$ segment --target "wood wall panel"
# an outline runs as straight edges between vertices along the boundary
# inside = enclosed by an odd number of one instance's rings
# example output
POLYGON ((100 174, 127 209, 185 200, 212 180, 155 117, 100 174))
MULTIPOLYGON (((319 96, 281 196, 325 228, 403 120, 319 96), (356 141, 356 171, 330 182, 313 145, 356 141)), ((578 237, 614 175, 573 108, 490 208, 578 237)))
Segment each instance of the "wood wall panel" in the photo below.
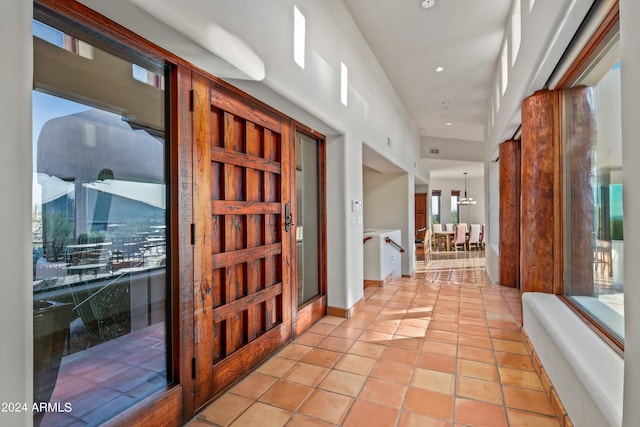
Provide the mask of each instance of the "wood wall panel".
POLYGON ((520 140, 508 140, 499 145, 499 162, 500 174, 499 183, 500 199, 499 214, 500 238, 499 242, 500 264, 500 276, 499 283, 504 286, 519 287, 520 229, 520 140))
MULTIPOLYGON (((212 193, 216 192, 217 187, 211 179, 198 179, 202 177, 209 177, 211 173, 212 118, 210 104, 210 80, 193 72, 192 86, 193 94, 193 117, 192 121, 193 141, 193 214, 195 229, 193 294, 194 298, 194 358, 200 361, 215 361, 214 351, 215 345, 202 345, 202 343, 211 343, 216 338, 208 325, 213 323, 213 297, 214 283, 211 242, 216 240, 209 237, 216 231, 210 214, 212 193)), ((203 369, 199 365, 195 375, 198 383, 194 390, 196 408, 205 403, 214 393, 213 373, 208 369, 203 369)))
POLYGON ((562 237, 558 234, 558 223, 562 217, 560 202, 559 172, 560 162, 560 129, 559 125, 560 113, 560 94, 556 91, 541 90, 524 100, 522 106, 521 175, 521 241, 520 264, 520 283, 522 292, 535 292, 558 293, 559 289, 557 285, 559 279, 556 275, 556 263, 562 262, 556 246, 562 237))

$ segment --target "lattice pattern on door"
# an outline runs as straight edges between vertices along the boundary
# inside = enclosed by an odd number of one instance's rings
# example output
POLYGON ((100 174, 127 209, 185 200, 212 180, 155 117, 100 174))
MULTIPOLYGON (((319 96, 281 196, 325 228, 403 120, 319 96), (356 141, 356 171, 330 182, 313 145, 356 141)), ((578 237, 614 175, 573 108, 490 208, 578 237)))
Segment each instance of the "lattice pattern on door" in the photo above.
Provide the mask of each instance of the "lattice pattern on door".
POLYGON ((211 148, 211 175, 212 237, 211 241, 213 273, 213 312, 214 332, 213 353, 214 363, 222 360, 283 321, 282 280, 282 232, 281 228, 282 196, 281 135, 263 126, 214 107, 212 111, 211 148))

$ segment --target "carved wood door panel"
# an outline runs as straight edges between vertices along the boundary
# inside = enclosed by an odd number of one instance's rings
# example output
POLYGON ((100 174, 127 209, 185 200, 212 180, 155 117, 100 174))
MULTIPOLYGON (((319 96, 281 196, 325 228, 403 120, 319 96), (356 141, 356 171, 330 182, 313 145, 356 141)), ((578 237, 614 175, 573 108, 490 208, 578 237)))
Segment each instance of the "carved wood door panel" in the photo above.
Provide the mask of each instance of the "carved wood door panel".
POLYGON ((194 150, 193 159, 194 229, 194 342, 195 408, 199 407, 274 351, 291 337, 291 285, 293 227, 287 224, 287 216, 291 211, 291 166, 293 141, 290 121, 253 103, 250 99, 205 78, 194 75, 192 86, 194 150))

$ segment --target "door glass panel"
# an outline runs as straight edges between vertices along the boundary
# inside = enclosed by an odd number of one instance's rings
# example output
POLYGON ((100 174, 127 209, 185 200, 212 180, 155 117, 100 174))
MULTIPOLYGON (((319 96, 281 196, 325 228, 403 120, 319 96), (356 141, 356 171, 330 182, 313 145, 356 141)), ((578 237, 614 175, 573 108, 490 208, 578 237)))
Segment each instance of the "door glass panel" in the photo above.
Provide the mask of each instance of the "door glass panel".
POLYGON ((164 93, 165 71, 163 67, 124 60, 59 30, 36 21, 34 25, 33 160, 32 240, 33 244, 34 400, 42 411, 34 411, 34 424, 39 425, 98 425, 168 384, 166 324, 167 289, 165 137, 164 126, 164 93))
POLYGON ((296 234, 298 305, 302 305, 320 294, 319 267, 319 244, 320 240, 319 229, 320 220, 319 203, 319 193, 318 142, 298 132, 296 140, 296 173, 297 221, 296 234))

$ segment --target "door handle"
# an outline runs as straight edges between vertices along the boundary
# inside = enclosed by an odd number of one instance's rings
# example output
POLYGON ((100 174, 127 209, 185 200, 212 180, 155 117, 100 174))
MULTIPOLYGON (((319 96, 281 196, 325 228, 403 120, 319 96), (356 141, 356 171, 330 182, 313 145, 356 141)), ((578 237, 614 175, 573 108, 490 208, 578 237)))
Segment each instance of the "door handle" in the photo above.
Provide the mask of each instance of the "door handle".
POLYGON ((290 204, 288 203, 286 204, 285 205, 285 224, 284 222, 285 227, 285 231, 290 231, 291 227, 295 225, 293 222, 293 218, 291 213, 290 204))

